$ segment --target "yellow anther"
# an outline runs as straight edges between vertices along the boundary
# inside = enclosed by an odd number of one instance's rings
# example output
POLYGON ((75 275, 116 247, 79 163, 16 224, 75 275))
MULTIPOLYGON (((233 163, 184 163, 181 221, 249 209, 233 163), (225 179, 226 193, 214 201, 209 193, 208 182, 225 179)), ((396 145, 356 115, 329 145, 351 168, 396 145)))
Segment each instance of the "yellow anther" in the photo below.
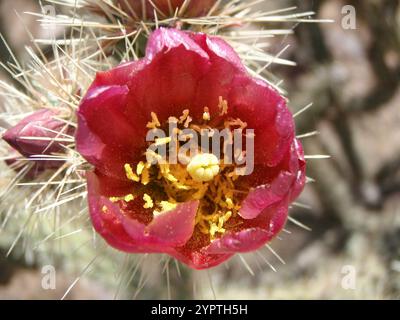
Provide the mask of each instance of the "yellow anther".
POLYGON ((159 164, 161 172, 161 173, 168 181, 172 182, 176 182, 179 180, 171 174, 170 171, 169 164, 159 164))
POLYGON ((178 206, 176 205, 178 204, 167 201, 162 201, 161 200, 160 205, 162 209, 162 211, 169 211, 174 209, 178 206))
POLYGON ((146 203, 142 206, 147 209, 148 208, 152 208, 154 205, 152 198, 147 194, 146 193, 143 195, 143 199, 145 202, 146 203))
POLYGON ((202 115, 204 121, 209 121, 211 118, 209 111, 209 110, 206 106, 204 109, 203 117, 202 115))
POLYGON ((228 112, 228 104, 226 100, 224 100, 220 95, 219 99, 219 103, 218 108, 219 106, 220 114, 221 116, 227 114, 228 112))
POLYGON ((167 144, 171 142, 171 137, 166 137, 162 138, 159 138, 155 139, 155 146, 159 146, 167 144))
POLYGON ((145 167, 145 165, 143 161, 141 161, 137 164, 136 171, 137 175, 140 176, 142 174, 143 170, 145 167))
POLYGON ((109 210, 108 209, 105 205, 102 207, 102 212, 105 213, 109 210))
POLYGON ((213 222, 210 226, 210 231, 209 229, 210 235, 213 239, 215 235, 219 230, 219 227, 214 223, 213 222))
POLYGON ((128 194, 128 195, 121 197, 110 197, 109 200, 114 203, 118 202, 119 201, 124 200, 125 202, 129 202, 133 200, 134 200, 135 196, 132 194, 128 194))
POLYGON ((163 158, 158 154, 152 150, 147 149, 145 153, 146 157, 148 161, 148 163, 153 162, 160 162, 163 158))
POLYGON ((118 201, 122 199, 119 197, 110 197, 109 200, 114 203, 118 202, 118 201))
POLYGON ((134 198, 133 194, 129 194, 124 197, 124 201, 129 202, 133 200, 134 200, 135 196, 134 198))
POLYGON ((187 118, 189 115, 189 111, 190 110, 187 109, 183 110, 182 115, 179 119, 179 123, 184 123, 187 118))
POLYGON ((134 173, 132 168, 130 164, 125 164, 124 167, 126 175, 128 179, 133 181, 138 182, 140 181, 139 177, 134 173))
POLYGON ((190 123, 191 123, 193 119, 191 118, 193 117, 188 116, 185 121, 184 126, 186 128, 188 128, 190 123))
POLYGON ((204 154, 199 154, 193 157, 188 165, 186 169, 190 175, 194 180, 198 182, 202 182, 211 181, 219 172, 219 162, 218 158, 214 155, 209 153, 202 153, 204 154))
POLYGON ((227 197, 225 202, 226 202, 228 210, 229 209, 235 208, 234 207, 234 205, 232 199, 227 197))
POLYGON ((157 128, 155 127, 160 127, 161 124, 160 123, 156 114, 157 113, 151 112, 151 115, 152 121, 147 123, 147 128, 152 129, 157 128))
POLYGON ((157 215, 163 213, 163 212, 172 210, 176 208, 178 204, 167 201, 161 201, 159 204, 159 205, 161 208, 161 210, 155 210, 153 211, 153 215, 157 215))
POLYGON ((143 185, 147 185, 150 181, 150 175, 149 168, 146 166, 143 171, 141 177, 141 182, 143 185))

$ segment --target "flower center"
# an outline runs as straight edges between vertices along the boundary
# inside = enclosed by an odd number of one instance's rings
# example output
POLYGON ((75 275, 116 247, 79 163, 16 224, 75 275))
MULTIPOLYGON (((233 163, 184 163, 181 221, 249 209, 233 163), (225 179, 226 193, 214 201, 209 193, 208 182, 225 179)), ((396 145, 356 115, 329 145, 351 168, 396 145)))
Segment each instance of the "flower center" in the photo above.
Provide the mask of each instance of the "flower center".
POLYGON ((199 154, 194 156, 191 160, 186 169, 192 178, 197 182, 206 182, 212 180, 219 172, 219 161, 217 157, 213 154, 207 153, 199 154))
MULTIPOLYGON (((215 154, 205 152, 200 146, 196 145, 197 154, 187 157, 187 163, 173 162, 157 153, 148 149, 145 154, 154 158, 157 162, 139 162, 134 169, 130 164, 125 164, 124 168, 127 179, 142 185, 137 194, 110 198, 113 202, 122 201, 128 202, 138 197, 142 198, 144 208, 153 209, 153 216, 175 208, 177 204, 194 200, 199 200, 199 205, 195 223, 200 232, 209 236, 211 240, 222 234, 228 229, 236 227, 242 221, 233 218, 238 216, 241 201, 247 194, 249 189, 237 183, 241 174, 234 163, 221 162, 215 154)), ((235 128, 245 128, 247 124, 238 119, 231 119, 226 117, 228 105, 226 101, 220 98, 219 109, 219 115, 211 115, 206 106, 200 123, 194 123, 189 114, 189 110, 184 110, 181 117, 169 117, 168 122, 172 121, 177 124, 176 129, 178 134, 184 133, 185 129, 191 129, 200 133, 203 129, 220 130, 227 129, 231 131, 235 128)), ((179 141, 174 144, 174 138, 170 137, 156 138, 154 146, 171 146, 179 152, 183 147, 179 141)), ((156 114, 151 112, 151 121, 146 125, 150 129, 162 129, 165 124, 161 124, 156 114)))

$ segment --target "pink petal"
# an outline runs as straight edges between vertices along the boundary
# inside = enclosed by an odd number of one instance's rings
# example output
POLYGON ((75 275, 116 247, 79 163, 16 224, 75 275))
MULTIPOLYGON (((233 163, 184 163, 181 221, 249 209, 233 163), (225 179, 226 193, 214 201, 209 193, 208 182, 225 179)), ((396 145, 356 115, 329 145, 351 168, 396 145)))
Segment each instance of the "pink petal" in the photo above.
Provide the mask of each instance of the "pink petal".
POLYGON ((92 89, 97 87, 110 86, 125 86, 130 80, 134 75, 136 73, 142 69, 145 65, 147 61, 141 60, 136 61, 132 61, 121 64, 111 69, 106 71, 98 72, 95 79, 91 85, 88 91, 92 89))
POLYGON ((271 233, 262 229, 258 228, 253 228, 249 229, 246 229, 239 232, 231 233, 225 235, 220 239, 214 240, 207 249, 208 254, 226 253, 231 252, 231 253, 244 252, 252 251, 257 249, 271 239, 271 233))
POLYGON ((249 129, 254 129, 255 132, 254 147, 257 151, 254 158, 255 164, 266 164, 271 167, 275 166, 282 160, 290 146, 294 137, 294 125, 293 118, 287 107, 284 99, 272 88, 266 84, 255 79, 247 76, 238 75, 233 82, 231 92, 228 98, 228 115, 246 121, 249 129))
MULTIPOLYGON (((193 201, 180 204, 174 209, 160 214, 153 219, 148 225, 144 224, 122 212, 118 204, 112 202, 106 197, 100 194, 101 180, 93 173, 88 173, 87 177, 88 183, 88 188, 89 208, 92 221, 95 228, 108 242, 121 250, 132 252, 154 252, 167 253, 172 251, 174 246, 182 246, 189 240, 193 233, 196 213, 198 205, 198 201, 193 201), (102 210, 106 207, 106 211, 102 210)), ((146 210, 150 215, 152 210, 146 210)))
POLYGON ((278 177, 269 185, 258 186, 250 192, 243 202, 239 214, 243 219, 253 219, 259 215, 262 211, 271 206, 283 200, 287 195, 289 193, 295 178, 293 174, 284 171, 280 173, 278 177))
POLYGON ((222 263, 232 257, 234 253, 226 254, 227 253, 222 254, 218 254, 206 253, 202 251, 197 251, 187 252, 183 253, 175 249, 174 251, 170 252, 170 254, 180 261, 184 263, 190 267, 199 270, 206 269, 214 267, 222 263))
POLYGON ((133 192, 137 188, 133 184, 133 182, 127 179, 121 179, 115 178, 109 175, 103 174, 101 171, 97 170, 95 172, 96 178, 98 181, 98 192, 102 195, 108 197, 122 197, 133 192))
POLYGON ((126 232, 123 227, 121 222, 118 217, 119 208, 104 197, 99 194, 99 182, 95 174, 91 172, 87 173, 88 195, 89 211, 93 226, 98 233, 114 248, 127 252, 146 252, 146 248, 141 248, 139 244, 134 242, 126 232), (105 213, 103 207, 107 208, 105 213))
POLYGON ((219 239, 212 241, 208 248, 204 250, 210 254, 218 254, 242 252, 247 252, 256 250, 269 241, 280 232, 286 222, 288 209, 287 201, 282 201, 284 202, 269 208, 265 209, 264 212, 259 215, 257 219, 250 220, 249 226, 240 231, 234 232, 228 232, 219 239))
POLYGON ((303 190, 305 182, 305 165, 303 152, 300 145, 295 138, 290 148, 282 162, 277 167, 256 167, 254 173, 250 176, 243 177, 247 184, 254 185, 261 182, 258 186, 251 190, 247 196, 243 201, 239 215, 245 219, 254 219, 264 210, 282 201, 288 197, 292 202, 300 193, 303 190))
POLYGON ((224 40, 218 37, 211 36, 201 33, 189 33, 190 37, 209 55, 212 62, 215 60, 222 59, 231 64, 239 71, 247 74, 246 68, 244 66, 240 58, 233 48, 224 40))
POLYGON ((149 38, 146 49, 146 59, 152 60, 156 56, 159 54, 164 54, 170 51, 179 47, 184 47, 188 51, 195 53, 201 57, 205 59, 209 58, 206 52, 194 41, 190 37, 187 33, 176 29, 168 28, 159 28, 154 31, 149 38))
MULTIPOLYGON (((116 149, 120 149, 125 151, 134 149, 137 145, 134 139, 136 131, 132 124, 130 123, 124 114, 124 110, 126 106, 128 90, 127 86, 105 86, 103 87, 94 87, 87 93, 80 106, 78 113, 79 120, 84 119, 88 128, 96 135, 100 138, 103 143, 116 149)), ((80 140, 78 140, 78 151, 79 149, 80 140)), ((78 122, 78 131, 80 129, 78 122)))
POLYGON ((133 122, 141 125, 144 130, 146 129, 145 124, 151 120, 151 112, 156 113, 160 122, 165 123, 170 116, 181 117, 183 109, 190 109, 192 117, 198 117, 202 115, 203 109, 199 110, 194 109, 196 91, 198 83, 209 67, 208 61, 193 51, 187 50, 182 46, 177 48, 171 49, 166 53, 155 57, 152 61, 142 72, 138 73, 130 83, 127 114, 133 122))
POLYGON ((131 237, 135 241, 147 246, 152 247, 159 248, 181 246, 187 242, 193 233, 195 222, 195 218, 199 202, 197 201, 191 201, 180 204, 174 209, 160 214, 154 217, 151 223, 147 225, 142 224, 135 220, 123 215, 120 215, 122 223, 126 231, 131 237))
POLYGON ((96 165, 100 163, 102 153, 106 146, 105 145, 98 136, 91 131, 88 126, 86 119, 78 114, 78 129, 75 136, 75 139, 77 143, 77 149, 82 156, 91 164, 96 165))
POLYGON ((124 168, 124 163, 135 163, 143 155, 141 151, 145 143, 144 139, 138 139, 137 129, 130 123, 123 112, 126 105, 126 101, 128 90, 126 86, 110 86, 106 87, 93 87, 87 94, 81 103, 78 113, 78 128, 76 136, 77 149, 85 159, 94 165, 105 174, 121 179, 126 180, 124 168))

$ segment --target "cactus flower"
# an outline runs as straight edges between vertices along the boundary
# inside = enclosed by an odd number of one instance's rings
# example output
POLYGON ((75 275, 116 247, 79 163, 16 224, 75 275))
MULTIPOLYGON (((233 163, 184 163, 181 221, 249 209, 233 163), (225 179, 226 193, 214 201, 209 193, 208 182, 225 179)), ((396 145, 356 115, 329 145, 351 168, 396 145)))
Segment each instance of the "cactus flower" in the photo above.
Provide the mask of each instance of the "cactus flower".
MULTIPOLYGON (((165 253, 196 269, 210 268, 224 262, 236 253, 256 250, 271 240, 283 227, 287 218, 289 205, 301 192, 305 183, 305 163, 302 147, 295 137, 294 121, 283 97, 268 84, 249 75, 237 54, 223 39, 202 34, 162 28, 153 32, 148 41, 145 58, 126 63, 104 72, 99 72, 79 106, 76 138, 77 150, 94 167, 87 175, 89 210, 94 228, 112 247, 128 253, 165 253), (148 132, 168 129, 172 122, 176 132, 182 134, 189 129, 199 132, 204 129, 232 132, 236 128, 253 129, 254 153, 239 150, 239 158, 253 156, 254 166, 250 173, 238 169, 238 163, 226 163, 214 154, 199 148, 197 156, 186 156, 186 162, 159 161, 162 157, 149 149, 148 132)), ((155 147, 172 145, 174 141, 170 135, 155 139, 155 147)), ((181 139, 171 150, 182 149, 183 143, 181 139)), ((247 140, 248 134, 243 134, 239 140, 247 140)))
MULTIPOLYGON (((41 109, 31 114, 23 119, 14 126, 8 129, 4 134, 2 138, 15 150, 19 152, 23 156, 35 162, 35 165, 31 172, 39 172, 45 169, 59 167, 62 163, 62 161, 49 160, 45 159, 39 159, 41 155, 45 156, 65 152, 65 143, 61 142, 67 132, 72 134, 71 128, 67 128, 66 123, 58 119, 59 112, 53 109, 41 109)), ((16 161, 14 160, 8 162, 9 166, 16 161)))

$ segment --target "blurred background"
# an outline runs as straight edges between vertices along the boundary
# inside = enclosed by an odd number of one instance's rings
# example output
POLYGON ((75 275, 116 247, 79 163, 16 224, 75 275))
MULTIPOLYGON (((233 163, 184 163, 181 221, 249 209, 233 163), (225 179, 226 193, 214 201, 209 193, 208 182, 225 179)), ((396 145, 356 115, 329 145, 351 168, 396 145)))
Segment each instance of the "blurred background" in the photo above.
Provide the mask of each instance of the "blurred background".
MULTIPOLYGON (((322 0, 308 1, 282 0, 276 1, 266 0, 259 5, 269 9, 297 6, 300 11, 315 11, 317 19, 333 19, 333 23, 306 23, 291 25, 294 29, 294 35, 271 39, 270 54, 278 54, 287 44, 291 45, 282 56, 297 63, 296 67, 271 66, 270 70, 284 81, 283 86, 288 93, 291 110, 296 111, 312 102, 314 106, 296 118, 298 135, 318 131, 319 135, 302 138, 307 154, 329 154, 331 159, 309 160, 307 174, 316 181, 308 184, 304 193, 292 209, 292 216, 312 230, 308 231, 290 222, 280 236, 270 245, 280 258, 265 247, 262 253, 245 255, 246 264, 233 263, 229 269, 224 267, 213 269, 207 275, 212 283, 212 290, 206 280, 202 294, 196 298, 209 297, 239 299, 400 299, 400 3, 396 0, 366 0, 360 1, 322 0), (260 263, 260 255, 269 262, 260 263)), ((16 254, 5 258, 8 247, 1 241, 5 231, 0 229, 0 299, 59 299, 80 273, 62 267, 57 273, 57 286, 55 290, 44 290, 41 285, 43 276, 40 261, 26 263, 24 256, 16 254)), ((0 0, 0 32, 21 61, 25 59, 24 46, 30 43, 24 24, 34 36, 43 37, 45 32, 35 21, 35 17, 24 15, 23 11, 40 11, 36 0, 0 0)), ((93 299, 112 298, 115 293, 116 276, 112 271, 94 271, 102 274, 82 278, 71 291, 67 299, 93 299), (98 280, 107 277, 108 281, 98 280)), ((172 298, 188 298, 193 296, 191 281, 199 275, 177 275, 178 271, 171 271, 170 289, 172 298)), ((165 298, 166 285, 161 274, 162 266, 154 269, 154 277, 141 289, 147 298, 165 298)), ((6 47, 0 43, 0 60, 5 63, 10 58, 6 47)), ((5 72, 0 71, 0 79, 14 83, 5 72)), ((282 26, 268 24, 260 28, 274 28, 282 26)))

